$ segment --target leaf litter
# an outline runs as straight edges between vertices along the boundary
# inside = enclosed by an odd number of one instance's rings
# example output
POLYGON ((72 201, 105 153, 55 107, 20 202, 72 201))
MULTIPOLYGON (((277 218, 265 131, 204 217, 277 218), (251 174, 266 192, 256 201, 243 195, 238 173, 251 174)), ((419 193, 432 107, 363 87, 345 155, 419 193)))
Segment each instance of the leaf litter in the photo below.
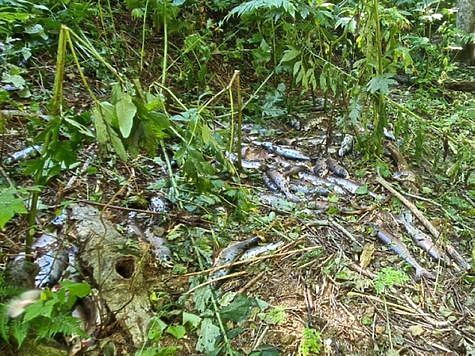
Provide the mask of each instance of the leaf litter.
MULTIPOLYGON (((371 353, 392 348, 412 354, 429 354, 445 352, 463 353, 475 339, 473 295, 463 283, 463 271, 455 268, 454 262, 464 269, 469 269, 468 261, 453 245, 459 246, 454 234, 448 234, 444 240, 430 238, 416 219, 408 219, 408 213, 403 211, 401 216, 378 213, 388 208, 392 197, 370 176, 356 178, 351 172, 359 168, 348 148, 349 135, 344 135, 341 144, 336 143, 329 153, 323 153, 323 140, 303 137, 292 141, 294 145, 262 144, 259 137, 250 137, 245 144, 242 157, 252 163, 245 166, 249 186, 254 187, 256 200, 275 198, 279 205, 269 201, 257 209, 268 221, 258 221, 248 228, 236 227, 229 232, 238 234, 240 238, 231 238, 235 244, 252 239, 244 248, 220 259, 232 245, 221 244, 215 251, 215 267, 232 263, 247 254, 252 256, 231 267, 231 271, 246 271, 246 275, 222 280, 217 293, 234 292, 264 301, 273 308, 281 309, 279 323, 263 316, 269 308, 256 314, 250 302, 244 320, 227 322, 244 329, 231 340, 236 348, 248 353, 273 344, 283 355, 297 352, 306 327, 314 328, 321 333, 324 353, 371 353), (431 270, 432 274, 411 271, 403 259, 431 270), (382 225, 394 239, 383 239, 387 246, 383 246, 376 237, 382 225), (315 164, 323 161, 328 168, 316 168, 315 164), (435 281, 425 278, 418 282, 414 279, 425 276, 435 277, 435 281), (388 269, 402 274, 393 274, 381 275, 388 269), (390 250, 402 243, 406 248, 390 250), (424 250, 437 260, 430 260, 424 250), (245 235, 251 232, 260 238, 245 235), (264 252, 252 252, 254 248, 264 252)), ((165 168, 144 158, 139 158, 128 165, 119 164, 116 169, 90 162, 96 172, 75 180, 69 190, 77 192, 76 200, 90 201, 90 195, 82 195, 83 191, 100 192, 101 196, 129 202, 127 208, 104 202, 102 208, 108 213, 103 219, 112 221, 119 230, 126 229, 130 211, 135 212, 134 222, 146 231, 153 226, 161 226, 166 239, 167 253, 174 264, 164 266, 154 261, 165 238, 154 232, 148 235, 159 244, 152 243, 151 252, 145 239, 128 238, 121 246, 120 254, 143 251, 148 257, 138 262, 136 271, 120 270, 134 281, 137 273, 145 274, 139 281, 142 299, 157 291, 167 291, 169 303, 187 291, 189 278, 180 269, 200 275, 199 268, 189 257, 196 249, 210 267, 213 253, 205 241, 205 232, 220 233, 219 229, 210 225, 205 216, 176 209, 176 202, 172 206, 143 188, 166 177, 165 168), (184 239, 188 229, 198 230, 202 233, 194 234, 195 246, 184 239)), ((184 350, 206 350, 219 338, 220 330, 210 318, 204 318, 197 338, 190 335, 181 341, 184 350)), ((130 332, 108 330, 104 324, 93 335, 115 341, 120 348, 129 349, 130 332)), ((398 171, 410 171, 408 163, 395 158, 398 171)), ((54 194, 45 197, 45 203, 55 207, 54 194)), ((392 157, 397 157, 394 143, 389 143, 392 157)), ((193 307, 185 303, 187 312, 193 312, 193 307)), ((138 329, 132 337, 141 340, 138 329)), ((177 342, 165 337, 164 344, 177 342)), ((167 301, 156 301, 160 306, 167 301)), ((12 158, 15 152, 8 152, 12 158)))

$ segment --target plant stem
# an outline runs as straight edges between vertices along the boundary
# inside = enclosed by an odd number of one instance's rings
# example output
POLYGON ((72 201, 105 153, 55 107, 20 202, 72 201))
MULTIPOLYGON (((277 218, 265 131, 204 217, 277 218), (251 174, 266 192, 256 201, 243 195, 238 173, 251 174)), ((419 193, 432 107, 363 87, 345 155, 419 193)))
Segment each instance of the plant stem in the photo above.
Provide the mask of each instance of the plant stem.
MULTIPOLYGON (((166 83, 167 67, 168 45, 168 34, 167 21, 166 4, 167 3, 163 2, 163 7, 164 25, 163 23, 164 39, 163 57, 162 66, 162 74, 161 83, 163 87, 164 87, 166 83)), ((162 94, 162 88, 159 93, 162 94)))
POLYGON ((242 103, 241 90, 240 77, 240 73, 239 71, 235 71, 236 77, 237 99, 238 118, 237 129, 237 150, 238 164, 238 168, 241 172, 242 168, 242 103))
POLYGON ((145 4, 145 9, 143 17, 142 39, 142 41, 140 55, 140 72, 142 72, 143 68, 144 51, 145 43, 146 22, 146 20, 149 1, 150 0, 147 0, 145 4))

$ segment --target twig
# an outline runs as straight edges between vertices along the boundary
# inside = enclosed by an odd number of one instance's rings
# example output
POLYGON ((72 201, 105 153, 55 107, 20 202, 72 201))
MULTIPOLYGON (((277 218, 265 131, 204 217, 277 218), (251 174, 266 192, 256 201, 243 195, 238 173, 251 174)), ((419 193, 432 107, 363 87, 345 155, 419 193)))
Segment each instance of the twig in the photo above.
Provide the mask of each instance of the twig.
POLYGON ((0 165, 0 172, 7 182, 11 188, 14 188, 15 186, 13 182, 7 173, 4 169, 3 166, 0 165))
POLYGON ((377 176, 376 179, 378 183, 379 183, 390 192, 404 204, 419 220, 435 238, 439 238, 440 234, 430 221, 424 216, 416 206, 395 189, 391 185, 390 183, 380 176, 377 176))
POLYGON ((443 207, 443 205, 432 200, 424 197, 406 192, 402 192, 403 195, 413 198, 418 200, 427 202, 431 204, 439 207, 443 207))
POLYGON ((361 243, 357 241, 355 237, 345 228, 341 225, 339 224, 331 218, 329 218, 329 221, 331 225, 335 227, 343 233, 344 235, 348 237, 355 243, 359 246, 361 247, 362 245, 361 243))
POLYGON ((311 247, 295 250, 263 256, 256 257, 254 258, 243 261, 239 261, 222 265, 207 269, 195 272, 192 272, 182 276, 187 277, 198 275, 209 273, 222 269, 244 264, 250 264, 250 263, 262 260, 278 257, 309 251, 321 248, 321 246, 311 246, 311 247))
POLYGON ((265 273, 265 271, 263 271, 261 272, 249 281, 241 288, 238 290, 237 294, 242 294, 251 287, 260 279, 262 278, 262 277, 265 273))
POLYGON ((192 288, 183 294, 183 295, 187 295, 200 288, 219 281, 232 278, 243 275, 249 273, 246 271, 240 271, 234 273, 217 278, 209 280, 198 285, 192 288))

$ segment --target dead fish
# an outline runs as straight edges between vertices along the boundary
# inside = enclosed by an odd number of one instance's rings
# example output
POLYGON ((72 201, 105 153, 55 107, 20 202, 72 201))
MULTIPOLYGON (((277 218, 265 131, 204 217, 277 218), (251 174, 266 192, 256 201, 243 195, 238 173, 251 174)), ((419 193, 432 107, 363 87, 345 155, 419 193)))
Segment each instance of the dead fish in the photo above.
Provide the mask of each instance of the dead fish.
POLYGON ((351 152, 351 151, 353 147, 353 143, 354 139, 352 135, 346 134, 342 142, 339 150, 338 153, 339 156, 342 157, 351 152))
POLYGON ((279 192, 279 188, 273 180, 265 173, 264 172, 263 179, 264 183, 269 190, 273 192, 279 192))
POLYGON ((277 194, 261 194, 263 193, 259 194, 259 200, 261 204, 266 205, 274 209, 284 211, 288 211, 292 210, 295 206, 296 203, 291 202, 284 197, 284 196, 277 194))
MULTIPOLYGON (((337 185, 343 188, 352 194, 356 194, 357 190, 361 187, 361 185, 351 180, 342 178, 340 177, 331 176, 327 177, 328 181, 337 185)), ((368 192, 368 194, 374 198, 378 198, 378 195, 372 192, 368 192)))
POLYGON ((327 175, 328 173, 328 168, 327 161, 324 159, 318 159, 315 164, 313 171, 317 177, 323 177, 327 175))
POLYGON ((289 166, 283 174, 286 177, 290 177, 294 175, 307 170, 308 168, 304 165, 297 165, 295 166, 289 166))
POLYGON ((330 192, 326 187, 313 187, 303 184, 299 184, 291 183, 289 186, 290 190, 296 193, 302 194, 307 196, 309 195, 328 196, 330 192))
POLYGON ((50 287, 54 286, 60 279, 67 268, 69 263, 69 256, 68 251, 61 246, 55 234, 51 233, 44 233, 33 243, 32 248, 35 256, 34 263, 38 266, 39 271, 35 277, 35 285, 37 288, 50 287))
POLYGON ((267 150, 285 158, 294 160, 298 160, 307 161, 311 158, 303 154, 299 151, 294 149, 286 148, 274 145, 270 142, 263 142, 259 143, 256 143, 267 150))
POLYGON ((145 230, 142 236, 147 242, 151 245, 153 254, 161 264, 165 267, 173 267, 173 263, 172 254, 170 249, 167 245, 166 239, 159 237, 153 232, 151 228, 145 230))
POLYGON ((465 260, 452 245, 446 245, 446 250, 450 257, 464 270, 470 270, 470 266, 468 262, 465 261, 465 260))
MULTIPOLYGON (((237 242, 230 245, 222 250, 216 258, 213 266, 216 267, 229 264, 235 261, 239 257, 247 250, 252 247, 257 245, 260 240, 258 237, 253 237, 246 240, 237 242)), ((230 269, 228 268, 222 268, 212 273, 208 279, 213 280, 228 274, 230 269)))
POLYGON ((348 194, 346 193, 348 192, 338 185, 327 180, 307 173, 301 172, 300 171, 299 176, 299 177, 304 180, 309 182, 318 187, 325 187, 332 191, 333 191, 337 194, 344 195, 348 194))
POLYGON ((245 252, 244 251, 243 255, 238 259, 244 261, 258 256, 264 254, 268 253, 272 251, 276 250, 281 247, 285 243, 282 241, 278 241, 280 242, 270 243, 261 246, 257 246, 249 249, 245 252))
MULTIPOLYGON (((259 169, 262 165, 261 161, 257 160, 253 160, 243 159, 241 161, 242 168, 249 169, 255 169, 255 170, 259 169)), ((238 160, 237 155, 234 153, 226 152, 225 155, 232 163, 236 164, 238 160)))
POLYGON ((396 220, 403 225, 408 233, 417 245, 425 251, 432 257, 436 260, 449 264, 447 258, 437 247, 429 236, 417 228, 413 224, 413 217, 410 211, 406 210, 396 220))
POLYGON ((430 272, 424 268, 416 261, 407 248, 404 243, 394 236, 383 230, 378 230, 377 234, 378 238, 386 244, 392 250, 409 264, 416 269, 415 279, 419 280, 423 277, 431 279, 435 279, 434 275, 430 272))
POLYGON ((332 172, 333 174, 337 176, 345 179, 349 177, 349 174, 347 170, 335 160, 331 158, 328 158, 326 162, 327 164, 328 170, 332 172))
POLYGON ((289 189, 288 184, 284 176, 275 170, 268 169, 265 173, 275 185, 278 189, 278 191, 282 192, 290 202, 299 202, 300 200, 298 197, 291 193, 289 189))
POLYGON ((159 213, 164 213, 168 211, 169 211, 169 204, 162 198, 158 196, 155 196, 151 198, 149 208, 152 211, 159 213))
POLYGON ((40 153, 42 149, 42 145, 35 145, 26 148, 22 150, 12 153, 9 158, 8 157, 5 161, 6 164, 10 164, 19 161, 29 158, 31 158, 36 155, 40 153))

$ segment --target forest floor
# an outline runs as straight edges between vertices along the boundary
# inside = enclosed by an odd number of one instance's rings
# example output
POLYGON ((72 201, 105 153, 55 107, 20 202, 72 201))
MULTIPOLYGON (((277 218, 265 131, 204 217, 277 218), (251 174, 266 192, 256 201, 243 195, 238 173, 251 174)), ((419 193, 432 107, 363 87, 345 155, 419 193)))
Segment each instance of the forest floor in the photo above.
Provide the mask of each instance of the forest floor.
MULTIPOLYGON (((229 244, 258 236, 260 244, 281 243, 271 254, 251 259, 235 267, 219 286, 212 287, 220 307, 230 306, 229 296, 246 295, 243 304, 245 319, 230 318, 225 325, 229 330, 239 326, 241 332, 229 341, 234 348, 248 355, 260 349, 261 354, 295 355, 302 346, 304 327, 319 330, 323 352, 329 354, 473 354, 475 350, 475 296, 473 292, 473 275, 451 260, 446 263, 432 259, 407 234, 397 217, 410 208, 413 215, 419 212, 441 235, 431 237, 440 250, 451 244, 467 262, 473 249, 475 199, 472 185, 458 185, 455 191, 451 191, 449 179, 441 182, 430 161, 414 161, 398 152, 397 141, 386 140, 387 155, 382 158, 393 172, 405 170, 410 178, 379 177, 375 167, 369 167, 356 147, 341 158, 338 153, 346 133, 335 132, 328 136, 327 126, 338 117, 338 109, 325 110, 306 103, 306 108, 291 120, 245 120, 243 131, 243 158, 256 164, 255 168, 244 168, 240 174, 240 184, 247 189, 252 207, 241 221, 233 218, 233 210, 229 205, 209 204, 203 196, 203 209, 189 208, 185 197, 181 207, 168 201, 168 192, 159 185, 168 175, 165 163, 158 157, 139 156, 127 162, 105 155, 94 142, 81 150, 76 168, 65 172, 51 181, 42 194, 38 222, 40 231, 45 230, 59 208, 75 203, 92 205, 99 209, 103 218, 114 223, 118 230, 125 233, 131 220, 131 211, 142 215, 133 222, 143 228, 153 225, 170 248, 174 266, 165 268, 151 257, 150 249, 139 244, 145 259, 136 272, 144 274, 150 295, 167 294, 166 301, 151 298, 154 309, 158 311, 169 303, 194 313, 191 273, 203 277, 208 274, 199 270, 212 266, 210 248, 215 256, 229 244), (357 191, 337 190, 321 195, 314 192, 304 174, 314 174, 315 162, 330 157, 348 171, 350 180, 359 186, 357 191), (434 278, 423 278, 417 282, 415 271, 376 236, 378 229, 383 229, 406 244, 411 254, 434 278), (264 147, 261 142, 271 142, 276 147, 297 150, 311 159, 298 162, 264 147), (274 174, 283 176, 285 189, 265 184, 265 177, 274 174), (205 240, 210 243, 203 250, 205 266, 198 266, 195 248, 205 240), (384 181, 413 204, 405 204, 384 186, 384 181), (166 205, 160 212, 149 205, 155 196, 166 205), (266 303, 271 311, 263 312, 249 301, 266 303)), ((28 117, 14 114, 8 120, 1 144, 1 156, 6 157, 28 146, 28 117)), ((130 338, 119 319, 100 326, 91 352, 101 353, 105 340, 112 340, 121 352, 132 352, 130 338)), ((20 253, 27 225, 25 219, 16 219, 1 233, 5 255, 11 257, 20 253)), ((160 345, 179 345, 183 355, 194 354, 199 334, 191 333, 179 341, 165 334, 160 345)), ((66 87, 66 102, 78 110, 88 107, 89 99, 74 87, 66 87)), ((3 173, 17 185, 26 186, 32 184, 18 171, 18 163, 3 166, 3 173)), ((474 94, 447 92, 452 101, 474 103, 474 94)), ((414 217, 413 224, 430 236, 431 232, 421 219, 414 217)), ((171 313, 162 316, 169 324, 180 322, 178 316, 171 313)), ((411 89, 401 87, 400 96, 412 96, 411 89)), ((84 271, 84 279, 98 289, 88 272, 84 271)), ((323 179, 333 175, 330 169, 320 174, 323 179)), ((65 236, 69 243, 74 243, 74 236, 65 236)))

